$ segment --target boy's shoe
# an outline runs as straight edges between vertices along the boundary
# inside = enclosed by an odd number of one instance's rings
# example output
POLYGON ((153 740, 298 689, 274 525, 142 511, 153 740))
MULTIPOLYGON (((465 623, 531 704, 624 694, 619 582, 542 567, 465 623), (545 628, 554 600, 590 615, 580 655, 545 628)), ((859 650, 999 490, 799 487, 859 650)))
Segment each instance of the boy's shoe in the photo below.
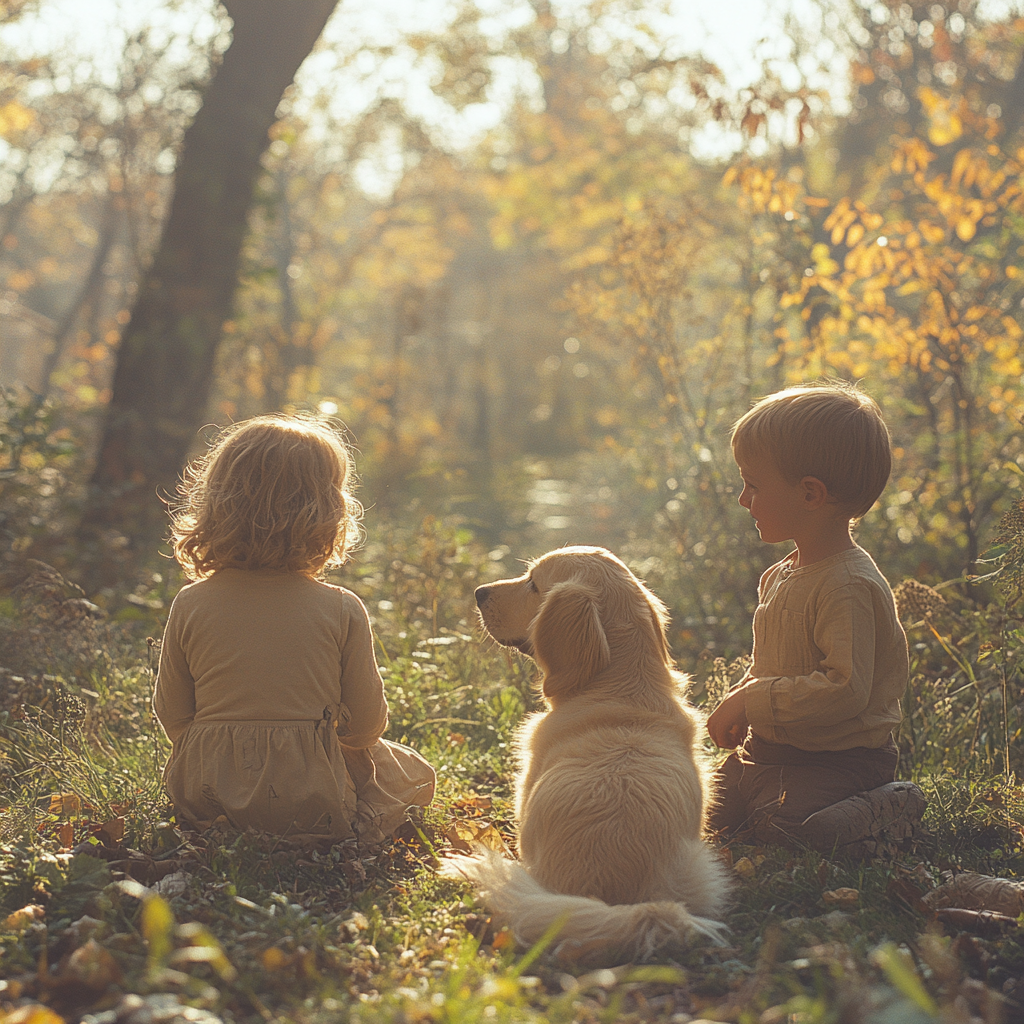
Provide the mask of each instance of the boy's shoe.
POLYGON ((921 819, 927 802, 923 792, 913 782, 899 781, 860 793, 815 812, 799 823, 785 821, 778 818, 765 818, 755 829, 754 835, 759 841, 777 843, 787 846, 806 846, 827 854, 839 854, 858 859, 893 856, 896 851, 922 835, 921 819))

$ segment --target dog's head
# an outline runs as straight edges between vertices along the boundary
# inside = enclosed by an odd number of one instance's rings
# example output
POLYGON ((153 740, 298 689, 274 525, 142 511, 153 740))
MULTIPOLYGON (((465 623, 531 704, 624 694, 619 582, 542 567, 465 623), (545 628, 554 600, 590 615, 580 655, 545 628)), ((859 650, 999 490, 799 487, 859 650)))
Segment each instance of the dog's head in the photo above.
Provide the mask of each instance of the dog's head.
POLYGON ((478 587, 475 595, 484 627, 495 640, 532 656, 543 671, 543 692, 548 699, 571 695, 618 659, 632 663, 639 671, 642 660, 654 658, 664 666, 671 666, 665 634, 667 615, 664 606, 619 559, 603 548, 577 546, 558 549, 529 564, 523 576, 478 587))

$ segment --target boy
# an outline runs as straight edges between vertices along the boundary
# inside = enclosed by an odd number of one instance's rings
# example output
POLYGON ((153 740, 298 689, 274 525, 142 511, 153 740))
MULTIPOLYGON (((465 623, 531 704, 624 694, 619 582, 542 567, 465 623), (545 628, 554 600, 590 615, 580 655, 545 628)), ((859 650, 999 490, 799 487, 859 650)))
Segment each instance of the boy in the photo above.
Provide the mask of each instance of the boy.
POLYGON ((738 421, 732 433, 733 453, 744 484, 738 502, 753 515, 761 539, 769 543, 792 541, 796 548, 762 575, 753 626, 753 663, 745 678, 708 718, 708 731, 718 747, 739 747, 715 773, 716 797, 709 824, 717 830, 753 829, 757 838, 796 838, 823 849, 870 838, 902 816, 920 817, 924 797, 909 783, 889 787, 858 826, 864 807, 847 806, 816 824, 809 816, 857 794, 893 783, 899 755, 892 734, 902 717, 899 700, 909 680, 908 649, 889 586, 869 555, 852 540, 851 527, 879 497, 891 472, 891 440, 877 404, 851 384, 833 382, 793 387, 763 399, 738 421))

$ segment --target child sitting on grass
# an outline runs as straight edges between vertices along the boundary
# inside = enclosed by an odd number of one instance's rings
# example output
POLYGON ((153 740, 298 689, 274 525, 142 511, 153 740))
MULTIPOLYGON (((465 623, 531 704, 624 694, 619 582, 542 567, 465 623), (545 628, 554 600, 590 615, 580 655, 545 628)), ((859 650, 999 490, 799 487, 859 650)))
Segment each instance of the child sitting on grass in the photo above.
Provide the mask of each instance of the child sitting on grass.
POLYGON ((881 797, 869 815, 874 836, 902 815, 919 816, 923 798, 911 783, 879 791, 894 780, 899 754, 892 735, 902 719, 900 700, 908 681, 908 649, 889 585, 869 555, 851 537, 852 524, 867 512, 883 490, 891 470, 890 438, 877 404, 851 384, 830 382, 786 389, 757 403, 734 427, 731 446, 744 484, 738 502, 752 514, 761 539, 769 543, 792 541, 795 549, 762 574, 753 626, 753 663, 746 676, 707 719, 710 736, 719 747, 739 748, 718 768, 709 825, 720 831, 752 830, 756 838, 801 838, 822 849, 868 837, 849 833, 850 814, 843 827, 811 828, 810 815, 862 792, 877 790, 881 797))
POLYGON ((434 770, 410 748, 380 739, 388 724, 388 708, 376 662, 367 610, 354 594, 319 579, 326 567, 341 564, 358 532, 359 505, 348 491, 352 463, 343 439, 324 421, 266 415, 227 428, 206 456, 186 471, 179 506, 172 511, 174 555, 192 582, 173 601, 165 631, 154 697, 154 711, 174 747, 163 777, 178 816, 202 828, 220 817, 237 829, 251 828, 294 837, 382 839, 404 820, 409 806, 429 804, 434 791, 434 770))

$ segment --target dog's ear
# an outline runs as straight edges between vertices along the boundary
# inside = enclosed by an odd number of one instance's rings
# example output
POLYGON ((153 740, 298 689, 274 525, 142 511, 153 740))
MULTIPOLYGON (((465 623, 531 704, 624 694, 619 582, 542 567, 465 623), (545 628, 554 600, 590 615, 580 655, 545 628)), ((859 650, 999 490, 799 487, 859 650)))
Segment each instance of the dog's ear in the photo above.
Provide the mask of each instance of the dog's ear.
POLYGON ((667 609, 663 602, 644 586, 641 583, 640 588, 646 600, 650 610, 655 641, 663 661, 667 664, 671 664, 671 658, 666 633, 669 617, 667 609))
POLYGON ((606 635, 600 620, 597 590, 571 580, 554 585, 545 596, 540 608, 531 625, 530 632, 534 658, 544 673, 542 688, 546 697, 566 696, 586 683, 610 664, 611 654, 606 635))

